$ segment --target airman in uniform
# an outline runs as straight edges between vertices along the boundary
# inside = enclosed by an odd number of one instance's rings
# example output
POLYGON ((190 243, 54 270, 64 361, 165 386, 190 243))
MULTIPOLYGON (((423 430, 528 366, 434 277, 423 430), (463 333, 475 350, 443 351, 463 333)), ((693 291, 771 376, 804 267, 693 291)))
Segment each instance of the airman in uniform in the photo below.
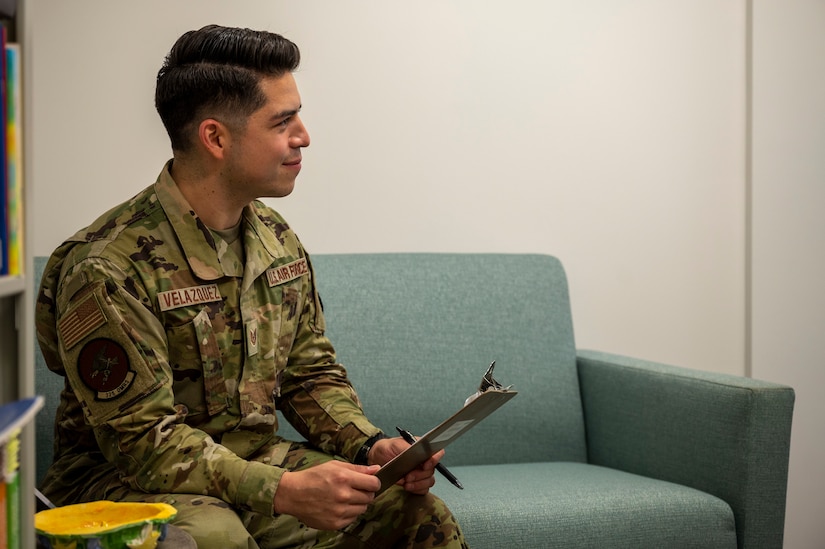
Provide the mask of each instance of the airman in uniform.
POLYGON ((310 258, 287 222, 257 198, 286 196, 292 191, 309 137, 299 115, 301 101, 292 74, 299 64, 298 48, 277 34, 211 25, 183 35, 172 48, 157 77, 156 106, 171 139, 173 155, 153 185, 109 211, 55 249, 44 272, 36 308, 38 340, 49 368, 66 379, 56 419, 55 460, 42 484, 43 493, 59 504, 99 500, 168 502, 179 510, 174 523, 190 533, 202 549, 245 547, 466 547, 460 528, 442 501, 429 493, 439 453, 380 495, 376 471, 408 445, 399 438, 388 438, 364 416, 358 397, 325 334, 325 322, 310 258), (308 441, 291 442, 278 436, 277 409, 308 441))

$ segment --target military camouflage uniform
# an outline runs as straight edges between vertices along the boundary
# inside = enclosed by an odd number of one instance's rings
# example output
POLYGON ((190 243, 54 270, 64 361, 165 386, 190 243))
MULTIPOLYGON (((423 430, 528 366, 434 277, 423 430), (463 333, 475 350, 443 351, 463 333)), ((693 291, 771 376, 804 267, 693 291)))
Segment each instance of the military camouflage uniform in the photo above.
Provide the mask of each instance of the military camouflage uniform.
POLYGON ((273 498, 283 472, 332 458, 352 460, 361 445, 380 430, 368 421, 328 338, 308 256, 292 231, 278 214, 257 201, 244 210, 242 228, 244 259, 200 222, 172 180, 167 164, 154 185, 104 215, 61 245, 52 255, 44 273, 36 309, 38 339, 49 368, 67 379, 56 418, 55 461, 43 482, 43 493, 61 504, 99 499, 171 501, 179 510, 178 523, 196 536, 201 547, 256 546, 247 533, 247 529, 263 547, 387 547, 389 539, 405 540, 403 547, 462 547, 464 539, 446 507, 435 496, 413 496, 394 486, 375 501, 368 512, 342 533, 318 533, 287 516, 273 517, 273 498), (309 448, 277 437, 276 408, 313 446, 309 448))

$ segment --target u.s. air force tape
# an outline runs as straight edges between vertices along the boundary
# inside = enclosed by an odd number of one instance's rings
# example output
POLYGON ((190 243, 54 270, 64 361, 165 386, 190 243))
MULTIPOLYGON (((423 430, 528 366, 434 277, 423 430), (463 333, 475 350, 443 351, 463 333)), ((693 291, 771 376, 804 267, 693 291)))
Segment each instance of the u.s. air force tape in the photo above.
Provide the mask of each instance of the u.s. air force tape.
POLYGON ((309 272, 308 263, 304 257, 287 264, 267 269, 266 274, 269 286, 272 287, 285 283, 305 275, 309 272))

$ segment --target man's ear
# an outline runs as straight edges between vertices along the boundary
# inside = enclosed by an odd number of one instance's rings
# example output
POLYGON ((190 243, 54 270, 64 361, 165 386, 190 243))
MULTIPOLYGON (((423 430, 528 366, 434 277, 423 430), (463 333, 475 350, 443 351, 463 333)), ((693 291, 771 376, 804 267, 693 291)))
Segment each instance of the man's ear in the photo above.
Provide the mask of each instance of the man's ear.
POLYGON ((212 156, 217 159, 222 159, 226 153, 226 147, 228 146, 229 136, 228 128, 222 123, 212 118, 202 120, 199 125, 198 132, 199 141, 206 151, 212 156))

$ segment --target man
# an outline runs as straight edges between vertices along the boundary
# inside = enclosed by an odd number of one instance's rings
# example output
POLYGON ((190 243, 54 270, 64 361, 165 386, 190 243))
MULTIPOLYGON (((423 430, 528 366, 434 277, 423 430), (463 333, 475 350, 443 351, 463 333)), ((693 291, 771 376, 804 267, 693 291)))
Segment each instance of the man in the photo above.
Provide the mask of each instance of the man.
POLYGON ((440 452, 379 496, 378 467, 408 447, 400 438, 387 438, 368 421, 328 338, 309 257, 284 219, 255 199, 287 196, 293 189, 309 137, 300 117, 301 101, 292 73, 299 64, 299 48, 279 35, 245 29, 210 26, 184 34, 173 47, 158 74, 155 104, 172 142, 173 157, 152 186, 108 212, 62 244, 51 257, 43 276, 36 312, 38 338, 49 368, 67 379, 57 416, 55 460, 42 485, 44 493, 59 504, 96 500, 165 501, 179 509, 174 523, 188 531, 202 548, 263 547, 467 547, 457 524, 442 502, 429 493, 440 452), (277 408, 310 444, 290 442, 277 436, 277 408))

